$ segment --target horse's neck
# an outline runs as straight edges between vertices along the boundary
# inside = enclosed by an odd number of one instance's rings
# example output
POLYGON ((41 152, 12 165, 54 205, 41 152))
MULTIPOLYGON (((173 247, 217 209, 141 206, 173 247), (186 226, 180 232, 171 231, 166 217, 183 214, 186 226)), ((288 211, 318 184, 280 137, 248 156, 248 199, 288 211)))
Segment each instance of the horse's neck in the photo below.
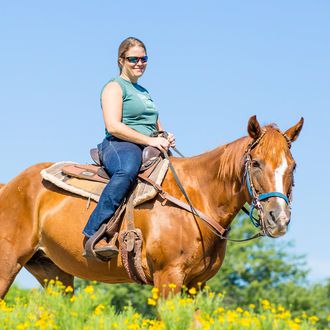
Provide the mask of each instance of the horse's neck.
POLYGON ((196 207, 200 207, 205 212, 217 220, 221 225, 226 226, 229 224, 244 204, 246 200, 246 188, 242 183, 243 179, 244 167, 243 158, 246 147, 249 142, 249 138, 245 137, 200 155, 185 160, 181 167, 184 177, 187 178, 186 184, 192 193, 197 204, 196 207), (189 178, 186 177, 189 173, 189 178))

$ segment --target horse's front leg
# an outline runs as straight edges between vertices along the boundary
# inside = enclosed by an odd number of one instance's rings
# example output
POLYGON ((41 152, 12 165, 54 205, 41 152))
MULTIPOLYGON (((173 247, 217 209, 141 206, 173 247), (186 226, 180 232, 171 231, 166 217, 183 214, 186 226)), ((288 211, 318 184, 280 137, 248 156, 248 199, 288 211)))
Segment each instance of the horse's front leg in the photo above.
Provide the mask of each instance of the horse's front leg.
POLYGON ((154 286, 158 289, 161 296, 167 299, 170 293, 176 294, 180 292, 184 283, 185 276, 184 271, 180 268, 172 266, 174 267, 168 267, 164 269, 155 272, 153 277, 154 279, 154 286))

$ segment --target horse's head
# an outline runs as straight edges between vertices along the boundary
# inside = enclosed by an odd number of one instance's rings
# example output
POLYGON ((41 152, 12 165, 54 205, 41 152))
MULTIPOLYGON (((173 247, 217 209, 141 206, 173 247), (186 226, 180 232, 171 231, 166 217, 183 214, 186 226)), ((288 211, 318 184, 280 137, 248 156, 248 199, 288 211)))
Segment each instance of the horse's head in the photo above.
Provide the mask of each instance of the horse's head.
POLYGON ((261 128, 255 116, 250 118, 248 125, 248 131, 249 135, 253 140, 246 152, 246 180, 248 188, 254 202, 254 207, 259 209, 259 214, 261 214, 261 225, 265 233, 269 236, 274 237, 278 237, 285 234, 289 223, 291 214, 290 205, 291 192, 293 185, 293 174, 295 167, 295 162, 291 154, 290 149, 291 143, 297 139, 302 128, 304 121, 302 117, 298 123, 283 133, 274 125, 265 126, 261 128))

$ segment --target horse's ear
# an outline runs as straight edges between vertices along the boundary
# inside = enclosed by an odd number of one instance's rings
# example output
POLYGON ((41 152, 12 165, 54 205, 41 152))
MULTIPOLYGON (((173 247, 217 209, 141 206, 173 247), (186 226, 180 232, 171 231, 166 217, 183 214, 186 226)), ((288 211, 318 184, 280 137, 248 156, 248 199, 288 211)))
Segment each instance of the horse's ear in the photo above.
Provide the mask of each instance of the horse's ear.
POLYGON ((302 116, 300 120, 296 125, 295 125, 288 129, 285 133, 285 134, 289 139, 291 142, 295 141, 298 137, 303 126, 304 122, 304 118, 302 116))
POLYGON ((259 123, 256 117, 256 115, 255 115, 251 117, 250 118, 248 124, 248 132, 250 136, 251 137, 255 140, 259 138, 262 133, 262 131, 259 123))

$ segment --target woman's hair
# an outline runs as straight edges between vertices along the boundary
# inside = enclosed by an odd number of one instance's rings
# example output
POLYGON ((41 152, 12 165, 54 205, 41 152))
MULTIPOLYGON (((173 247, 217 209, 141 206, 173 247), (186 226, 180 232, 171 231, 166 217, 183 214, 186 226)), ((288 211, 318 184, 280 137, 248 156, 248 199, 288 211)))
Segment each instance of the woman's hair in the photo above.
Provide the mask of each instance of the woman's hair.
POLYGON ((144 43, 140 40, 136 38, 132 37, 129 37, 124 40, 121 43, 118 50, 118 66, 121 74, 122 68, 120 64, 120 58, 125 58, 125 55, 126 53, 131 47, 138 46, 142 47, 145 51, 146 54, 147 52, 146 47, 144 43))

